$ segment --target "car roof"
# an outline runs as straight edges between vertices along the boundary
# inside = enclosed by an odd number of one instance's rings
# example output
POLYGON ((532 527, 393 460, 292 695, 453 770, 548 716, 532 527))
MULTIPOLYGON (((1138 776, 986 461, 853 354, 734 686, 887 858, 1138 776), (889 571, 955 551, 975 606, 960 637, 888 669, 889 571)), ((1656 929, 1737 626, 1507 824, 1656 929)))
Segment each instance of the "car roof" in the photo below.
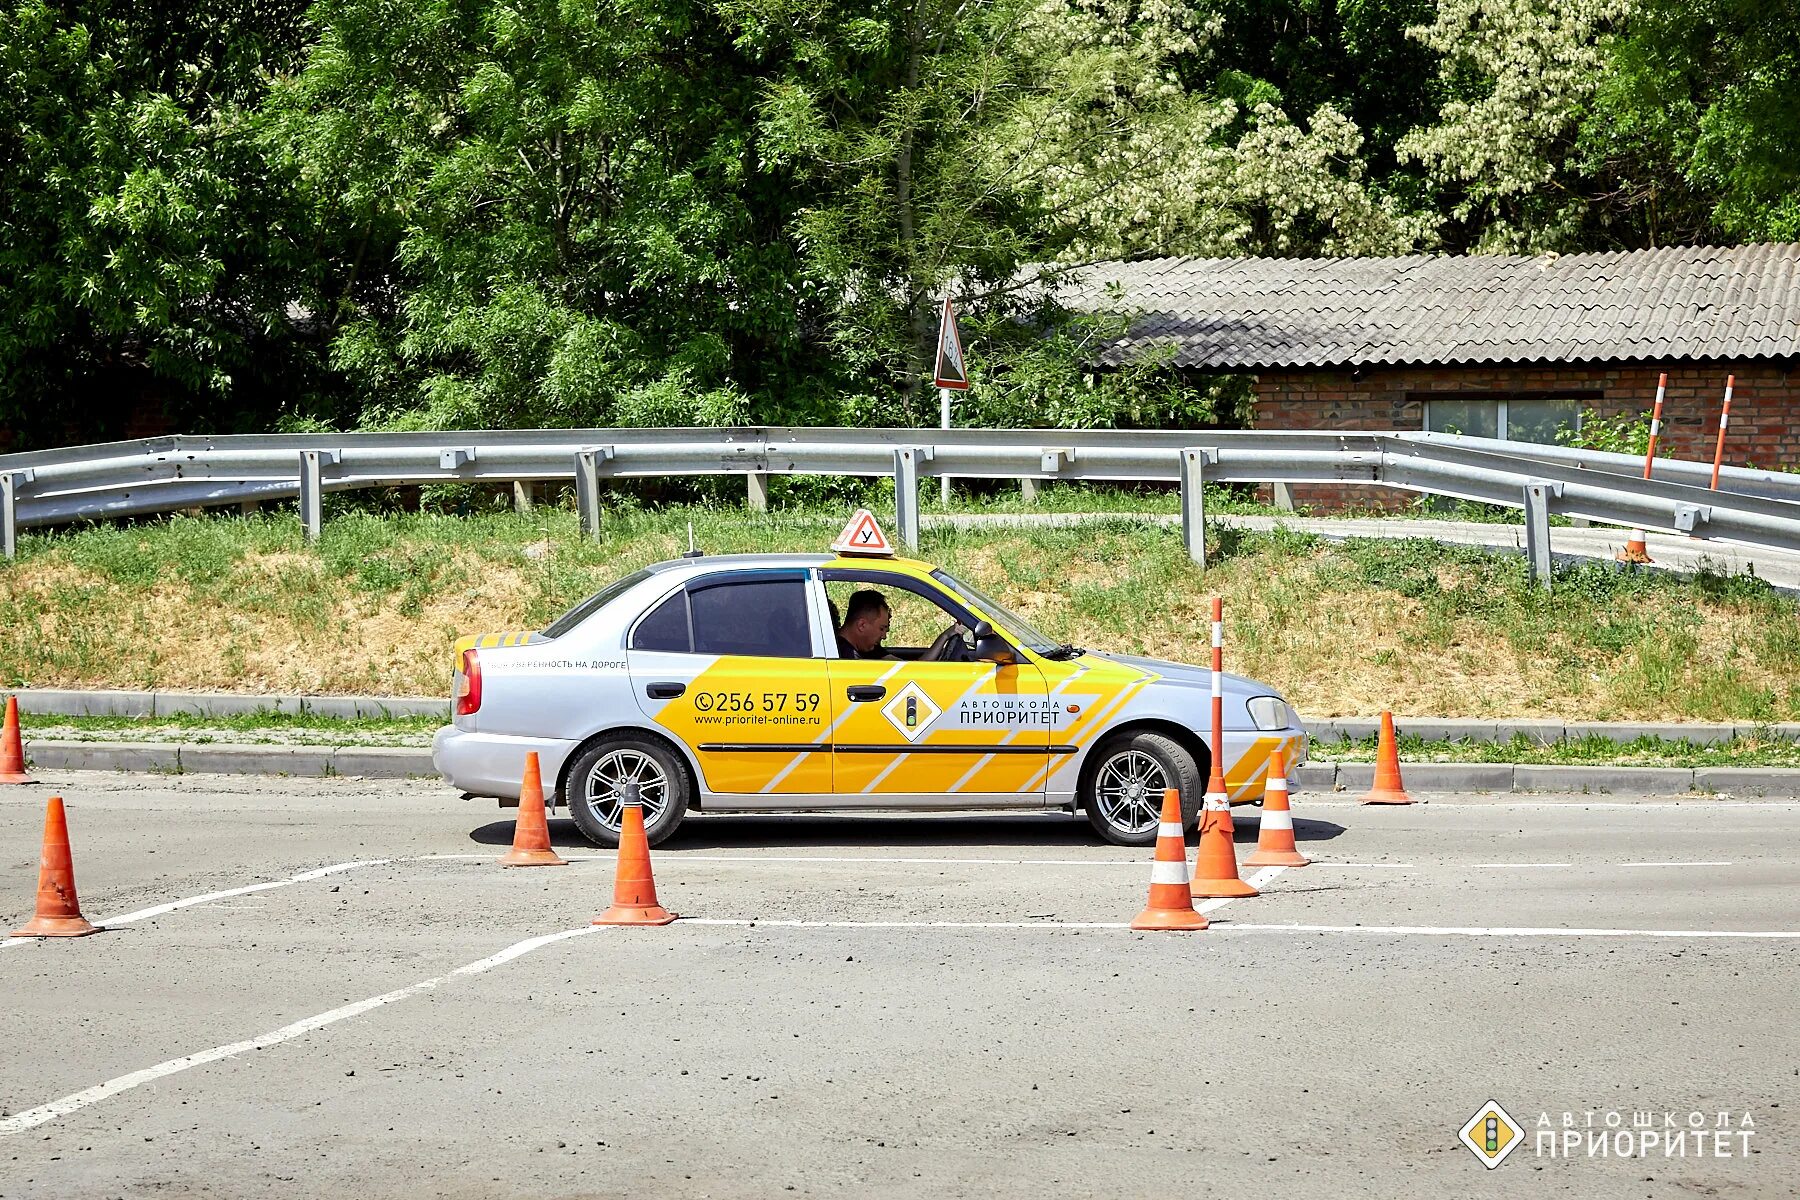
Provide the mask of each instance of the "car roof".
POLYGON ((830 567, 852 569, 896 569, 901 573, 928 573, 933 569, 932 564, 912 559, 883 556, 860 556, 848 557, 823 554, 726 554, 722 555, 703 555, 651 564, 644 569, 655 574, 676 573, 696 574, 731 568, 808 568, 830 567))

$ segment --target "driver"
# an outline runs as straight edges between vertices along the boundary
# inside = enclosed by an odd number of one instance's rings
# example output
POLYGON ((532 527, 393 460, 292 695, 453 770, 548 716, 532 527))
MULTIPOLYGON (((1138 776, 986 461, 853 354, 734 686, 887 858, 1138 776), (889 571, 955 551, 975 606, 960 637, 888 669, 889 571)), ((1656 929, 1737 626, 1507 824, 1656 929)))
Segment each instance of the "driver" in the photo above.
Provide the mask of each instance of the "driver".
MULTIPOLYGON (((852 594, 847 604, 845 617, 836 634, 838 655, 846 659, 893 659, 899 657, 882 644, 891 626, 891 609, 883 593, 874 588, 864 588, 852 594)), ((962 644, 962 625, 954 624, 939 634, 930 647, 918 655, 917 661, 957 661, 953 651, 962 644)))

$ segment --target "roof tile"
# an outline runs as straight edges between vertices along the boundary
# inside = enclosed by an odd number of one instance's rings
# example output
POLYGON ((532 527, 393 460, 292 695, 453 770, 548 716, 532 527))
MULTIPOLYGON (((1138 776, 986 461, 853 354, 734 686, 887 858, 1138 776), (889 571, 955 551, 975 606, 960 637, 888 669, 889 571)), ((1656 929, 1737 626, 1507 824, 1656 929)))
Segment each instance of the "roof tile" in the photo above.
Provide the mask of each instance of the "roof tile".
POLYGON ((1173 342, 1182 365, 1217 369, 1491 361, 1635 361, 1666 357, 1725 358, 1786 357, 1800 349, 1800 243, 1779 243, 1727 248, 1695 247, 1557 256, 1416 257, 1357 259, 1164 259, 1102 263, 1083 269, 1057 289, 1063 303, 1080 311, 1122 307, 1140 313, 1131 333, 1103 355, 1118 363, 1154 343, 1173 342), (1106 297, 1112 281, 1123 287, 1122 303, 1106 297))

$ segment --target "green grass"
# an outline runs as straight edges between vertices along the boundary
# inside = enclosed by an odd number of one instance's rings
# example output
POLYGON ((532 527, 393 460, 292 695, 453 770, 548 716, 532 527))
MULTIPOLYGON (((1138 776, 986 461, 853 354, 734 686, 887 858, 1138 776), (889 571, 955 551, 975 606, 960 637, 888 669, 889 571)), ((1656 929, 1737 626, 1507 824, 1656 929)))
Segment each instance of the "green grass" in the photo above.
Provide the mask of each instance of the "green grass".
MULTIPOLYGON (((1504 741, 1429 740, 1401 735, 1396 740, 1402 762, 1561 765, 1705 767, 1767 767, 1800 768, 1800 743, 1767 729, 1743 738, 1710 744, 1645 736, 1623 744, 1595 733, 1547 743, 1521 734, 1504 741)), ((1373 762, 1376 754, 1375 738, 1315 741, 1311 748, 1314 759, 1341 762, 1373 762)))
POLYGON ((265 710, 257 713, 210 716, 176 714, 147 718, 108 716, 58 716, 21 712, 20 723, 26 740, 122 741, 249 744, 360 745, 429 745, 432 735, 448 718, 412 717, 337 719, 311 714, 290 714, 265 710))
MULTIPOLYGON (((1207 597, 1226 597, 1228 667, 1277 686, 1308 716, 1364 715, 1387 708, 1406 715, 1779 722, 1800 719, 1800 616, 1793 599, 1754 579, 1703 575, 1691 580, 1594 561, 1559 566, 1550 596, 1530 585, 1523 557, 1419 540, 1354 539, 1337 543, 1284 528, 1262 533, 1209 524, 1209 572, 1187 560, 1179 530, 1124 514, 1074 527, 926 528, 920 553, 994 593, 1056 637, 1101 649, 1205 662, 1207 597)), ((621 504, 608 510, 599 542, 580 538, 573 513, 544 505, 526 514, 479 510, 467 516, 339 510, 314 548, 291 515, 213 516, 29 534, 0 574, 0 686, 172 688, 270 693, 448 695, 452 641, 460 634, 543 627, 556 613, 619 576, 686 550, 690 521, 700 548, 713 553, 823 550, 848 513, 842 505, 779 508, 764 516, 715 505, 649 510, 621 504)), ((1085 490, 1071 488, 1055 502, 1087 508, 1085 490)))

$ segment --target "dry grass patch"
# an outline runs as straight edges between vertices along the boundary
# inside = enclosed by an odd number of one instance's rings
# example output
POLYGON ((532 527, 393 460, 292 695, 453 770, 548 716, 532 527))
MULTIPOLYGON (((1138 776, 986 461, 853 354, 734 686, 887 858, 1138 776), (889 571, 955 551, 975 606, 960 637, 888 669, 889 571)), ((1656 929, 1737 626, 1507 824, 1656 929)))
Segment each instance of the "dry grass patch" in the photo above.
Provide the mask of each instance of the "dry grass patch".
MULTIPOLYGON (((1065 529, 929 530, 921 553, 998 597, 1052 637, 1088 647, 1205 663, 1211 594, 1226 598, 1229 667, 1277 686, 1308 716, 1364 715, 1383 707, 1418 716, 1767 721, 1800 719, 1800 634, 1793 601, 1751 581, 1683 581, 1596 564, 1562 571, 1552 598, 1529 587, 1521 558, 1426 543, 1326 542, 1300 536, 1216 530, 1205 574, 1186 559, 1178 530, 1117 520, 1065 529)), ((443 694, 458 634, 539 627, 563 608, 638 566, 684 553, 690 518, 702 549, 715 553, 821 550, 838 521, 695 509, 609 514, 603 542, 579 539, 571 515, 540 510, 527 517, 345 517, 330 522, 318 547, 305 546, 296 524, 221 518, 27 540, 22 558, 0 570, 0 682, 68 687, 143 687, 250 692, 443 694)))

